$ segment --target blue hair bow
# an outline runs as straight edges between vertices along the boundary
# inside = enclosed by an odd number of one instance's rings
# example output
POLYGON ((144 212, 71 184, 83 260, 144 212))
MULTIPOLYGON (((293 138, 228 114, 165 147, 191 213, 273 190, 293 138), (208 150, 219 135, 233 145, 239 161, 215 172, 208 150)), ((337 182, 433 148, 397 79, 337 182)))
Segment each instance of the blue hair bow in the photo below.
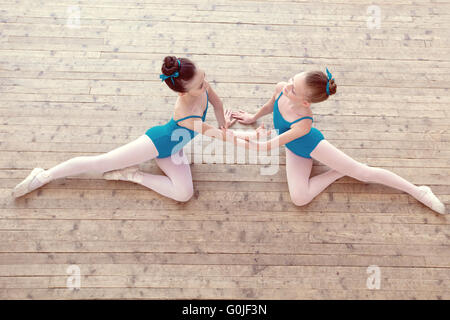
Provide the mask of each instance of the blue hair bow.
POLYGON ((163 74, 160 75, 160 79, 163 81, 164 81, 169 78, 171 78, 172 83, 174 84, 174 82, 173 78, 175 78, 179 76, 179 72, 178 71, 176 72, 171 75, 167 76, 163 74))
MULTIPOLYGON (((164 81, 169 78, 171 78, 172 83, 175 85, 173 78, 175 78, 179 76, 179 72, 177 71, 172 74, 168 76, 163 74, 162 74, 159 76, 162 81, 164 81)), ((181 65, 181 64, 179 60, 177 58, 177 61, 180 69, 181 65)))
POLYGON ((332 74, 329 72, 328 68, 326 68, 327 76, 327 80, 326 91, 328 96, 330 95, 329 86, 330 80, 334 80, 334 78, 332 78, 332 74))

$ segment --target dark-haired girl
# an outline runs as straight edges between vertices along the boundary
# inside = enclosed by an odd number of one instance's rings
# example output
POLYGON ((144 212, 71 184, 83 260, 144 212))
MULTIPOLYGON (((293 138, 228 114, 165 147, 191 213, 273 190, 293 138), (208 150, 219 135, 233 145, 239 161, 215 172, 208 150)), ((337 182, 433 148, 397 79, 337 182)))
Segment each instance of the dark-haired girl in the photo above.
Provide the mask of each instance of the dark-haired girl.
POLYGON ((35 168, 26 179, 16 186, 13 192, 13 196, 18 197, 30 192, 55 179, 77 175, 88 171, 103 173, 104 178, 110 180, 122 180, 134 182, 145 186, 165 196, 178 201, 187 201, 193 196, 193 183, 189 164, 182 148, 199 133, 214 137, 222 137, 222 131, 204 122, 208 107, 208 101, 213 105, 216 118, 221 128, 227 127, 231 124, 225 121, 222 102, 206 80, 205 72, 187 58, 177 58, 173 56, 166 56, 162 65, 160 78, 174 91, 178 93, 173 116, 167 124, 150 128, 147 132, 132 142, 117 148, 107 153, 95 156, 81 156, 70 159, 50 169, 35 168), (154 175, 140 171, 138 164, 151 159, 155 159, 156 163, 166 175, 154 175))
MULTIPOLYGON (((295 205, 301 206, 310 202, 329 185, 338 179, 346 175, 365 182, 373 182, 386 185, 406 192, 435 211, 444 214, 445 210, 444 204, 436 197, 428 186, 417 186, 388 170, 380 168, 371 167, 357 161, 338 149, 325 139, 321 132, 312 126, 313 121, 311 107, 312 103, 317 103, 327 100, 329 96, 335 94, 337 86, 327 68, 327 75, 320 71, 303 72, 295 75, 286 82, 281 82, 277 84, 272 97, 256 114, 252 115, 243 111, 231 112, 230 117, 237 119, 240 123, 250 124, 266 114, 273 113, 273 124, 279 135, 275 138, 266 142, 255 142, 251 140, 243 145, 247 148, 267 150, 282 145, 286 145, 286 166, 288 185, 291 198, 295 205), (310 178, 313 161, 314 158, 332 169, 324 173, 310 178)), ((233 135, 232 130, 226 130, 229 134, 233 135)), ((235 137, 240 138, 239 134, 234 133, 235 137)))

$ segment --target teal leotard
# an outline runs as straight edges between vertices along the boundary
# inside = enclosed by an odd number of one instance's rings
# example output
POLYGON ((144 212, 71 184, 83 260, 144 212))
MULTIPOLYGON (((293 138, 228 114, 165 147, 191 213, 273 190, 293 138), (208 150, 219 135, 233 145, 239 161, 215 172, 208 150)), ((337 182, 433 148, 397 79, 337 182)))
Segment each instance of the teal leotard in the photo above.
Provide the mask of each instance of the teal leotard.
MULTIPOLYGON (((310 154, 324 137, 322 133, 317 129, 312 127, 309 133, 303 136, 293 140, 286 144, 286 148, 287 148, 295 154, 302 157, 307 158, 311 158, 310 154)), ((285 132, 290 129, 291 125, 304 119, 309 119, 313 120, 312 117, 303 117, 291 122, 286 121, 281 114, 278 107, 278 101, 281 96, 283 92, 281 92, 279 96, 276 100, 274 105, 273 116, 273 120, 274 128, 278 130, 278 134, 281 134, 285 132)))
POLYGON ((168 157, 182 149, 187 143, 195 137, 198 133, 192 130, 179 125, 178 122, 189 118, 201 118, 203 122, 205 121, 208 105, 208 94, 206 90, 207 99, 207 103, 203 116, 191 115, 175 121, 172 117, 167 124, 153 127, 147 130, 145 134, 152 140, 159 154, 158 154, 157 158, 164 158, 168 157))

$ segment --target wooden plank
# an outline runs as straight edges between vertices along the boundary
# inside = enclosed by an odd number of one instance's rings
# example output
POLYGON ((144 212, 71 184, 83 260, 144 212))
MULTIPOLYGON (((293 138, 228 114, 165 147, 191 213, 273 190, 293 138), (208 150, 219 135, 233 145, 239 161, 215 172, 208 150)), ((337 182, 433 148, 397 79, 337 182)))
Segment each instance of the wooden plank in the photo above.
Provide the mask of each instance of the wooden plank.
MULTIPOLYGON (((37 208, 16 208, 15 210, 5 209, 0 210, 5 219, 16 219, 20 220, 35 219, 48 219, 71 220, 77 219, 92 220, 154 220, 161 221, 169 218, 175 221, 213 221, 219 225, 223 221, 238 221, 242 222, 253 221, 275 222, 279 221, 310 222, 333 222, 337 223, 346 222, 350 222, 362 224, 369 224, 373 223, 384 224, 413 224, 446 225, 450 223, 443 217, 439 215, 434 215, 429 212, 418 212, 414 209, 409 212, 366 212, 334 211, 327 208, 315 211, 311 209, 301 214, 296 211, 262 211, 254 212, 250 211, 238 212, 211 210, 179 210, 173 209, 157 210, 153 210, 149 214, 149 210, 123 209, 99 209, 95 211, 87 211, 82 209, 72 208, 65 208, 64 212, 58 209, 37 208)), ((335 192, 344 192, 345 188, 335 185, 335 189, 341 188, 335 192)), ((197 189, 199 184, 197 181, 195 185, 197 189)), ((329 197, 331 192, 325 192, 329 197)), ((438 188, 433 187, 433 192, 438 188)))
MULTIPOLYGON (((122 287, 145 288, 177 288, 180 282, 183 282, 184 289, 205 288, 233 288, 284 289, 299 289, 303 290, 314 289, 325 290, 331 286, 336 289, 347 290, 362 290, 367 289, 365 278, 361 279, 329 278, 320 277, 312 278, 306 278, 280 279, 276 277, 207 277, 203 276, 187 277, 178 277, 174 276, 168 277, 131 275, 133 276, 109 276, 81 276, 80 279, 83 289, 94 288, 113 288, 122 287)), ((49 277, 45 276, 33 277, 11 277, 0 277, 0 285, 5 289, 16 288, 30 289, 41 288, 57 289, 58 288, 67 289, 67 276, 55 276, 49 277)), ((422 292, 439 291, 444 290, 450 284, 450 280, 385 279, 383 285, 383 290, 398 290, 398 288, 404 288, 417 292, 422 292)))
MULTIPOLYGON (((320 275, 325 278, 356 277, 366 277, 367 268, 361 267, 326 266, 260 266, 238 265, 184 265, 158 264, 145 265, 139 264, 102 264, 80 263, 79 267, 82 275, 108 276, 133 275, 158 275, 163 278, 173 276, 196 277, 200 275, 206 277, 255 277, 294 278, 316 277, 320 275)), ((19 264, 14 264, 13 259, 19 254, 0 254, 10 264, 0 264, 0 273, 1 277, 10 276, 67 276, 67 270, 68 264, 60 259, 64 254, 56 254, 52 256, 54 260, 48 259, 48 263, 37 263, 29 258, 27 265, 19 264)), ((450 279, 450 274, 448 270, 436 268, 412 268, 392 267, 382 266, 383 277, 387 279, 412 279, 429 280, 450 279)), ((32 256, 45 256, 45 254, 33 254, 32 256)))
POLYGON ((166 299, 171 299, 171 297, 178 297, 178 299, 259 299, 272 300, 323 299, 331 300, 338 299, 378 299, 382 300, 387 299, 418 300, 449 300, 449 294, 441 291, 429 292, 417 292, 406 290, 402 291, 398 290, 393 291, 383 290, 311 290, 286 289, 282 290, 278 289, 254 289, 250 288, 246 289, 206 288, 191 289, 175 288, 102 288, 90 288, 82 290, 71 290, 65 289, 31 289, 27 290, 19 289, 0 289, 0 297, 3 299, 49 299, 53 300, 72 299, 166 299))
MULTIPOLYGON (((304 222, 299 223, 289 222, 290 226, 288 230, 283 230, 280 223, 248 222, 246 227, 234 228, 228 227, 227 222, 222 222, 220 228, 215 222, 211 222, 213 229, 202 228, 166 229, 164 222, 160 221, 129 221, 125 223, 117 221, 89 221, 89 225, 77 222, 69 224, 71 229, 64 229, 64 221, 57 221, 59 228, 52 229, 50 225, 46 229, 23 229, 17 230, 5 228, 0 229, 0 238, 5 244, 1 247, 15 250, 16 245, 15 241, 26 239, 30 241, 48 241, 53 239, 61 241, 69 241, 75 239, 83 246, 83 242, 102 241, 174 241, 171 239, 180 239, 196 241, 224 241, 252 243, 271 243, 278 244, 292 242, 329 243, 368 243, 385 244, 389 243, 402 244, 408 243, 412 244, 445 245, 448 241, 450 227, 418 224, 403 225, 371 224, 363 225, 349 222, 345 223, 315 223, 304 222), (147 226, 144 230, 136 228, 136 225, 147 226), (158 225, 157 229, 151 225, 158 225), (170 239, 166 238, 170 232, 170 239)), ((191 221, 190 224, 208 225, 208 221, 202 222, 191 221)), ((441 262, 450 266, 450 260, 443 257, 441 262)), ((188 222, 178 222, 184 226, 188 225, 188 222)), ((21 221, 21 225, 26 225, 25 221, 21 221)), ((41 222, 49 224, 47 220, 41 222)))

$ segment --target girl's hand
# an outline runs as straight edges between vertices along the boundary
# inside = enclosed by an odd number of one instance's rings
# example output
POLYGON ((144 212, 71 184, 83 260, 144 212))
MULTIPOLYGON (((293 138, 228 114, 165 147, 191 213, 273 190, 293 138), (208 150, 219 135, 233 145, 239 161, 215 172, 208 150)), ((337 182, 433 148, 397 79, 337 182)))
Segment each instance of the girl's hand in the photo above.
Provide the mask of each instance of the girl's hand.
POLYGON ((224 116, 225 120, 225 128, 228 128, 232 126, 237 120, 238 119, 232 119, 232 111, 230 109, 226 109, 225 112, 224 116))
POLYGON ((254 116, 249 113, 242 110, 238 110, 240 111, 236 111, 232 112, 232 116, 235 120, 236 118, 238 122, 244 124, 250 124, 255 122, 254 116))

